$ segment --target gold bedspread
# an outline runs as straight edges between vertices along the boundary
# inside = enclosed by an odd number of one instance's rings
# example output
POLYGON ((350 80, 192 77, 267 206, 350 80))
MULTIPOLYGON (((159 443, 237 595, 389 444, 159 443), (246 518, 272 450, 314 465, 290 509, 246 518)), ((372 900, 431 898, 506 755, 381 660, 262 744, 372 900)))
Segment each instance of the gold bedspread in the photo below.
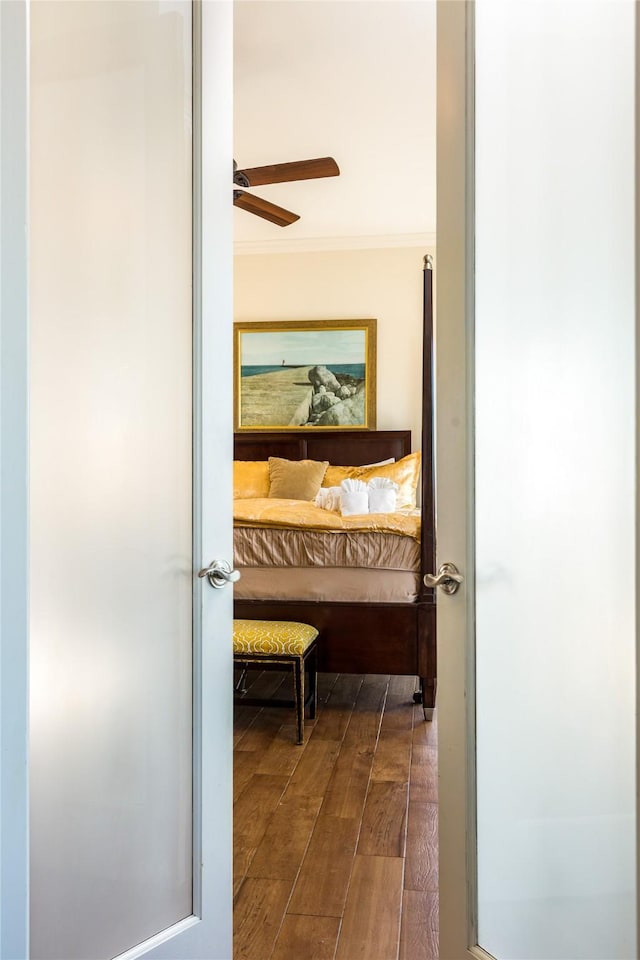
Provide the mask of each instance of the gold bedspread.
POLYGON ((343 517, 338 513, 317 507, 311 502, 295 500, 283 500, 272 498, 254 498, 234 501, 234 525, 239 526, 284 527, 296 529, 301 528, 313 530, 338 532, 369 531, 391 533, 410 537, 420 542, 420 515, 416 512, 399 512, 384 514, 367 514, 343 517))

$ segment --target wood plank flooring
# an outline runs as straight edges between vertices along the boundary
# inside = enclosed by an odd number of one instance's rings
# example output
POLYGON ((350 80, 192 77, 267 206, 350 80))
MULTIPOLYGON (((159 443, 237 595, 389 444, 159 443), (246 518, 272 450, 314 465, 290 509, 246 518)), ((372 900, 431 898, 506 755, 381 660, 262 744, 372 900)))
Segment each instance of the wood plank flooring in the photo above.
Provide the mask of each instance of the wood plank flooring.
MULTIPOLYGON (((436 721, 425 723, 421 708, 411 702, 416 678, 320 674, 318 712, 315 721, 305 720, 305 745, 296 745, 293 709, 237 705, 234 728, 234 960, 438 960, 437 764, 436 721)), ((290 675, 266 671, 256 675, 248 689, 248 696, 289 695, 290 675)))

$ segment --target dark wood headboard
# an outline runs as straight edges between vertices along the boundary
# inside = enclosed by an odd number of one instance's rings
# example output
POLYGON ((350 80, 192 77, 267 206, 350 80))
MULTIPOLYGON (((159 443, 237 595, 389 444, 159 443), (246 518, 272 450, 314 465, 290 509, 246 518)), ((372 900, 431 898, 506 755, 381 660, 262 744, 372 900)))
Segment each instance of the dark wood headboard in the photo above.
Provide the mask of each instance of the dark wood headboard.
POLYGON ((267 460, 271 455, 292 460, 304 459, 326 460, 335 465, 359 465, 377 462, 392 457, 397 460, 411 453, 411 430, 397 431, 325 431, 312 429, 306 431, 252 432, 242 432, 234 434, 234 460, 267 460))

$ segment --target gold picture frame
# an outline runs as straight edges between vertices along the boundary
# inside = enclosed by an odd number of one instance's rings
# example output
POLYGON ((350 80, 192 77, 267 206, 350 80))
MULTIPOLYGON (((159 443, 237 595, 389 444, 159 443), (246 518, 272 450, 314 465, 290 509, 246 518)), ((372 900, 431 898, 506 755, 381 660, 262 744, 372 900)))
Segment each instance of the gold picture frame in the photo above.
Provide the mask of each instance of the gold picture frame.
POLYGON ((376 319, 357 320, 234 322, 234 426, 237 431, 376 429, 376 319))

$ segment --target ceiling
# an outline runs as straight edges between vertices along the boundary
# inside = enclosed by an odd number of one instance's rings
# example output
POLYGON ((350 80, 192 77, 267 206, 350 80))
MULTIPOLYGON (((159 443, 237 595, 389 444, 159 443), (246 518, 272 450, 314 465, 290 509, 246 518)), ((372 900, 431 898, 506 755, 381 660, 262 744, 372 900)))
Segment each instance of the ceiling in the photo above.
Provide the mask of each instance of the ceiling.
POLYGON ((234 82, 234 154, 240 168, 333 155, 341 170, 340 177, 263 186, 253 192, 300 215, 300 220, 284 229, 238 209, 234 210, 236 250, 328 248, 344 245, 363 246, 432 241, 435 234, 435 152, 436 0, 237 0, 235 7, 234 82))

